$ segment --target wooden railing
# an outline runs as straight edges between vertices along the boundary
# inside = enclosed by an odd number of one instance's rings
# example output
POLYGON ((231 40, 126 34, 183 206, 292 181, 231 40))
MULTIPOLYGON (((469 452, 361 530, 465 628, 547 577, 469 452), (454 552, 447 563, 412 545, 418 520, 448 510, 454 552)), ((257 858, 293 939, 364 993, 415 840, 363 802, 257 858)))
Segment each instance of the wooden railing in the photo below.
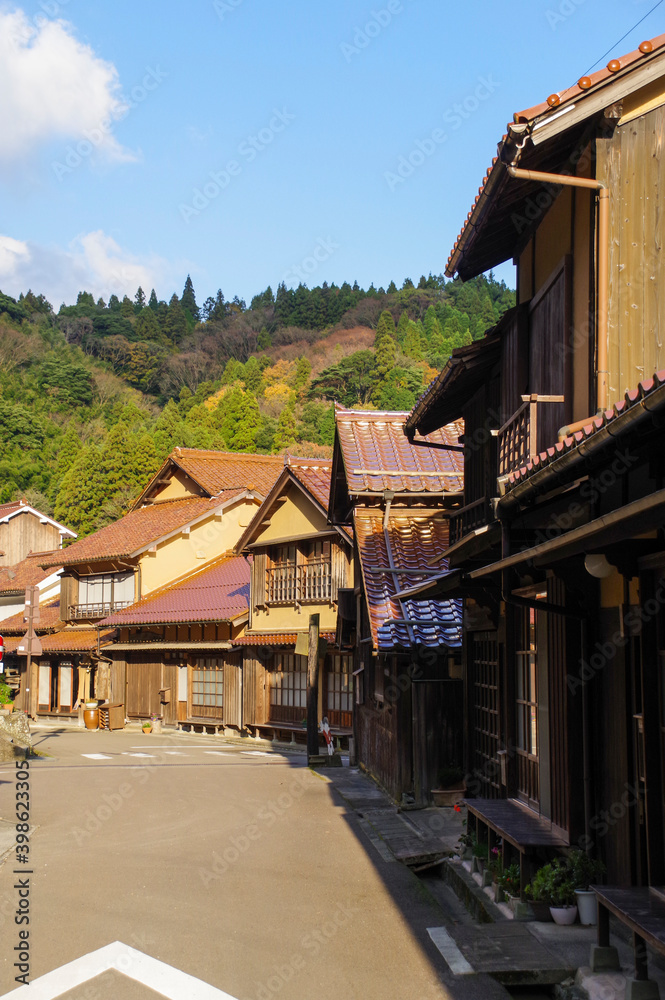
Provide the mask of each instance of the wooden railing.
POLYGON ((330 560, 316 559, 299 566, 290 565, 269 567, 267 571, 267 603, 281 604, 311 601, 329 601, 332 597, 332 565, 330 560))
POLYGON ((490 517, 490 509, 487 497, 483 497, 463 507, 453 511, 450 516, 450 541, 451 545, 472 531, 489 523, 490 517))
POLYGON ((134 601, 125 601, 103 602, 72 605, 68 610, 68 616, 70 620, 98 618, 103 618, 108 616, 131 605, 134 601))
POLYGON ((522 466, 538 453, 538 425, 540 404, 561 403, 565 400, 563 395, 544 395, 533 394, 522 396, 522 405, 497 432, 498 442, 498 476, 507 475, 522 466))

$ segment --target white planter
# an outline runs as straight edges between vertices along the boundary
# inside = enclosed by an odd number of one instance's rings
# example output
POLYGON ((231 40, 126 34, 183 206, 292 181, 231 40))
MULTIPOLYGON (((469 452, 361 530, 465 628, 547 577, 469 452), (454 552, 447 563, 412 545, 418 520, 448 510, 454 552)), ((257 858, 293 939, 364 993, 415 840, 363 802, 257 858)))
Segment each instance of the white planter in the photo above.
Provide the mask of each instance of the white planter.
POLYGON ((576 905, 572 905, 570 906, 558 907, 550 906, 550 911, 553 921, 560 925, 571 925, 576 921, 578 910, 576 905))
POLYGON ((597 899, 595 892, 591 890, 575 890, 580 921, 581 924, 587 926, 596 925, 598 920, 597 899))

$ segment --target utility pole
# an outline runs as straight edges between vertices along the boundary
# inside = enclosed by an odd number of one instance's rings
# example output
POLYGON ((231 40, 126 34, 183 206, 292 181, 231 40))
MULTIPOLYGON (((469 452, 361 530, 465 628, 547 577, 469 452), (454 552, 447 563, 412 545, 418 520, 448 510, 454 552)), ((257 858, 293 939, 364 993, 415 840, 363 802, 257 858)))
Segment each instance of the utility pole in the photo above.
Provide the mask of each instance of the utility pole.
POLYGON ((319 614, 309 615, 308 652, 307 688, 307 746, 308 760, 312 757, 318 756, 319 752, 318 705, 319 665, 319 628, 320 618, 319 614))
POLYGON ((26 587, 25 600, 24 621, 28 623, 27 631, 17 648, 17 652, 27 656, 26 677, 26 697, 24 701, 24 709, 31 718, 36 718, 38 707, 39 681, 37 669, 33 670, 32 657, 41 655, 42 651, 41 643, 34 630, 34 623, 39 621, 40 617, 39 596, 39 587, 35 586, 26 587))

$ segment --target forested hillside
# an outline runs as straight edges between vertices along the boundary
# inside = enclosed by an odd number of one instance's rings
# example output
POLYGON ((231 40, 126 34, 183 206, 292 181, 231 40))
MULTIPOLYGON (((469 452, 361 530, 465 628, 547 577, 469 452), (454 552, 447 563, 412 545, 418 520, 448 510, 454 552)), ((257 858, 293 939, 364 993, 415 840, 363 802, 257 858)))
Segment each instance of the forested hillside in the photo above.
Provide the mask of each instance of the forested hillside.
POLYGON ((29 292, 16 300, 0 292, 0 503, 22 496, 82 534, 120 516, 153 471, 175 445, 266 452, 289 450, 306 455, 329 456, 334 426, 332 403, 383 409, 408 409, 445 363, 452 349, 482 336, 514 302, 514 294, 502 283, 481 276, 464 284, 433 276, 367 291, 352 285, 267 289, 247 304, 236 297, 228 303, 220 290, 199 307, 190 277, 180 297, 174 294, 168 303, 138 288, 134 300, 112 296, 107 303, 81 291, 75 305, 62 305, 56 314, 44 297, 29 292))

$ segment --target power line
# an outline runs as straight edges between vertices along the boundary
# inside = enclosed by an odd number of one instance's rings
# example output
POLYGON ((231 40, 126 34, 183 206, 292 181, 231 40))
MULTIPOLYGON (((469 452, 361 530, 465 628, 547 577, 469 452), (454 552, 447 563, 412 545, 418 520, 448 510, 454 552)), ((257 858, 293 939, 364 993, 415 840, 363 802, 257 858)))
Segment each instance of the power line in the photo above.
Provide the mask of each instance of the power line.
POLYGON ((637 27, 659 7, 665 0, 658 0, 658 2, 635 24, 605 53, 583 74, 588 76, 593 69, 609 55, 611 54, 616 47, 634 31, 636 27, 637 27))

